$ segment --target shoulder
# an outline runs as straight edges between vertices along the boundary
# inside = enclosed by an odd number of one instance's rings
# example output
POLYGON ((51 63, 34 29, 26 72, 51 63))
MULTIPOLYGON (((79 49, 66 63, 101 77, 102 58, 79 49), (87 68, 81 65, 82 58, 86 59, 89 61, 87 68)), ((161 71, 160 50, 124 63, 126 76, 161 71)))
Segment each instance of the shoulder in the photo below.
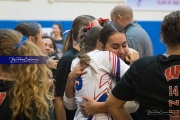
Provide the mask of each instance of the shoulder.
POLYGON ((141 58, 134 62, 134 64, 138 65, 139 64, 145 65, 148 64, 152 63, 158 60, 161 55, 157 55, 159 56, 148 56, 141 58))
POLYGON ((116 56, 117 55, 112 52, 108 51, 98 51, 93 53, 93 55, 94 53, 96 58, 96 55, 98 59, 108 60, 116 56))
MULTIPOLYGON (((125 27, 125 31, 128 32, 132 32, 139 33, 135 31, 146 31, 141 27, 140 23, 139 25, 137 21, 133 21, 131 22, 125 27)), ((141 34, 141 33, 140 32, 140 34, 141 34)))
POLYGON ((157 55, 159 56, 148 56, 141 58, 133 63, 131 66, 133 66, 130 68, 133 68, 137 70, 138 71, 140 71, 144 69, 150 65, 155 64, 157 64, 158 60, 159 62, 159 57, 163 56, 161 55, 157 55))
POLYGON ((79 52, 79 51, 73 48, 67 51, 63 54, 61 59, 74 59, 77 55, 79 52))
POLYGON ((74 59, 75 59, 77 55, 79 52, 79 51, 73 48, 74 49, 71 49, 64 53, 60 60, 59 59, 58 66, 62 65, 60 66, 64 66, 68 64, 71 65, 71 64, 73 60, 74 59))
POLYGON ((90 52, 88 54, 86 54, 92 58, 95 58, 93 57, 100 59, 102 57, 108 56, 107 55, 108 51, 102 51, 98 50, 94 50, 90 52))
POLYGON ((77 57, 76 58, 72 60, 72 62, 71 66, 73 67, 77 64, 79 64, 77 63, 81 60, 77 57))

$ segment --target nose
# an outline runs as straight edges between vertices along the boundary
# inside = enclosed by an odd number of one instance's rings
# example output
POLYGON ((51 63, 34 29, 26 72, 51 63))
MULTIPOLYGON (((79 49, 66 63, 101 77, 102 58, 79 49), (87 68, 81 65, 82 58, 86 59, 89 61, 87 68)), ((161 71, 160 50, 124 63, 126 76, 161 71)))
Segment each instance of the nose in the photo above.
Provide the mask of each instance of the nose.
POLYGON ((125 58, 125 50, 124 52, 123 48, 120 48, 118 51, 118 55, 123 61, 125 58))
POLYGON ((125 54, 125 52, 123 48, 121 46, 118 51, 118 54, 121 56, 125 54))
POLYGON ((49 46, 45 46, 45 50, 49 50, 48 51, 50 50, 49 46))

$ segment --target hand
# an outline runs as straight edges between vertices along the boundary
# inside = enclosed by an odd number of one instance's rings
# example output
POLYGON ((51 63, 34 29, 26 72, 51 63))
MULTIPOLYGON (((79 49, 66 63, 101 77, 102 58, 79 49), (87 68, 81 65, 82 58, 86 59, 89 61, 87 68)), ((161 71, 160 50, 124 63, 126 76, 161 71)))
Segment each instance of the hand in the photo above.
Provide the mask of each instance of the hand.
POLYGON ((86 73, 86 71, 82 71, 86 68, 86 65, 82 65, 79 63, 78 63, 69 74, 68 77, 66 86, 65 91, 66 97, 69 98, 73 98, 74 96, 74 89, 73 89, 75 84, 76 78, 80 76, 81 75, 86 73))
POLYGON ((130 65, 135 61, 138 59, 139 59, 139 53, 135 50, 131 48, 129 48, 129 52, 126 54, 125 59, 127 62, 130 62, 130 65))
POLYGON ((89 97, 86 96, 82 98, 86 101, 85 103, 80 105, 81 109, 81 113, 85 116, 87 117, 88 116, 93 115, 97 113, 98 113, 96 107, 96 103, 98 102, 93 99, 89 97))
POLYGON ((56 57, 54 56, 48 58, 48 63, 47 64, 50 69, 57 69, 57 64, 59 60, 54 60, 52 59, 56 57))
POLYGON ((75 79, 80 76, 88 72, 83 70, 88 66, 86 65, 85 65, 78 63, 72 70, 69 74, 69 78, 74 78, 75 79))

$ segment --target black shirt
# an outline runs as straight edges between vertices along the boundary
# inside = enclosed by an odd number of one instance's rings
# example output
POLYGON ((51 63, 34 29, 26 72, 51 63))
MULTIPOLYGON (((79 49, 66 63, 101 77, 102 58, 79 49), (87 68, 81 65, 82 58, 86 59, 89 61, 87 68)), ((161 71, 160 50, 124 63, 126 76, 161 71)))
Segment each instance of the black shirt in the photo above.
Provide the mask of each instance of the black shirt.
MULTIPOLYGON (((63 97, 67 81, 68 76, 71 70, 70 71, 71 65, 71 64, 74 58, 76 58, 76 57, 79 52, 77 49, 73 48, 64 53, 61 59, 59 60, 56 74, 55 92, 55 96, 63 97)), ((76 110, 67 110, 66 108, 66 116, 67 120, 73 120, 76 110)))
POLYGON ((10 87, 11 88, 14 83, 14 81, 8 81, 0 80, 0 120, 11 120, 12 111, 9 107, 10 103, 9 93, 8 95, 9 92, 10 87))
POLYGON ((56 45, 58 53, 61 53, 63 47, 64 39, 60 40, 54 40, 54 42, 56 45))
MULTIPOLYGON (((56 57, 52 59, 54 60, 59 60, 59 58, 57 54, 58 53, 54 53, 49 56, 50 57, 54 56, 56 57)), ((52 71, 53 77, 55 80, 56 82, 56 70, 58 69, 51 69, 52 71)))
POLYGON ((173 55, 172 56, 166 57, 163 55, 158 55, 160 56, 147 57, 140 59, 133 63, 133 64, 118 83, 112 91, 112 93, 116 98, 127 101, 130 101, 134 99, 139 100, 137 101, 141 104, 138 110, 135 114, 136 114, 136 119, 134 120, 164 120, 175 119, 180 119, 180 103, 179 105, 180 97, 180 80, 179 76, 180 72, 180 56, 176 55, 177 56, 173 55))

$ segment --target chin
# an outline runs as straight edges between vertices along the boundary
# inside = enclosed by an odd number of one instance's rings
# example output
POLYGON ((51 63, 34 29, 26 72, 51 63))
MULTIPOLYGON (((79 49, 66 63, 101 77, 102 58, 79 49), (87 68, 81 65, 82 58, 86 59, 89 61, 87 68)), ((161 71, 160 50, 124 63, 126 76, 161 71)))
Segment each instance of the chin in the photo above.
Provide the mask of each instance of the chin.
POLYGON ((119 56, 124 62, 125 58, 124 56, 123 56, 119 56))
POLYGON ((124 60, 122 61, 125 61, 125 58, 124 57, 120 59, 124 60))

